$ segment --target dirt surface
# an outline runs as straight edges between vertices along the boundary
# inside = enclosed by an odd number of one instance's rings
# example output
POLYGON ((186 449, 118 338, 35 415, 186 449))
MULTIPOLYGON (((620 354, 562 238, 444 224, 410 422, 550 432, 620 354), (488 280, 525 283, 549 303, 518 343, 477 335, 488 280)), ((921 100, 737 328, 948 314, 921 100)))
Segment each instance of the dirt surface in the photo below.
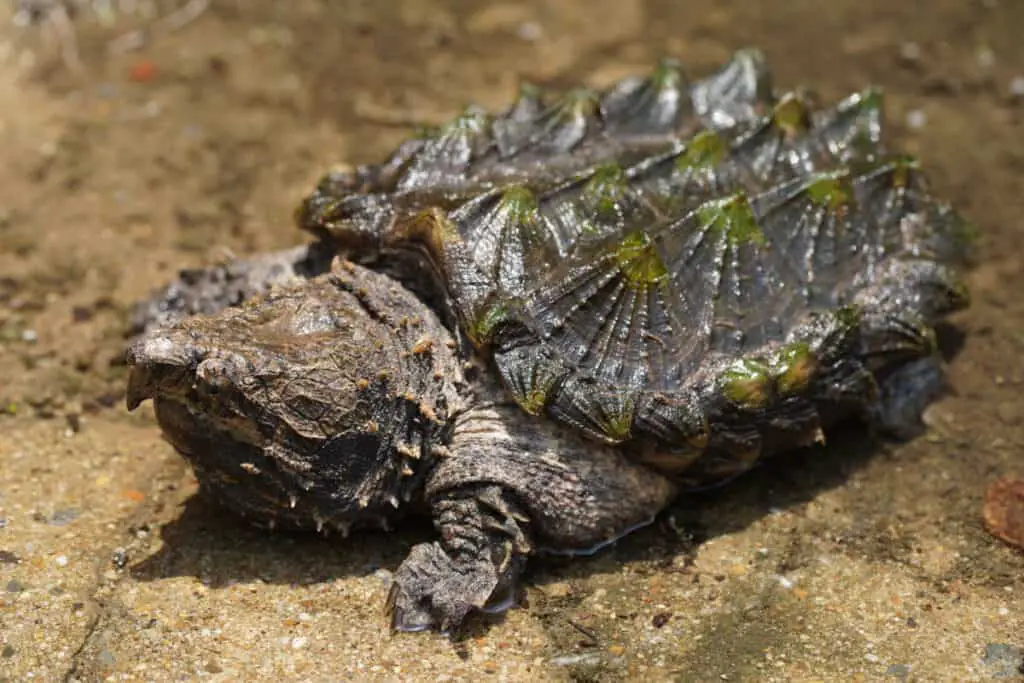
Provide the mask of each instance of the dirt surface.
POLYGON ((134 22, 103 27, 84 20, 77 35, 85 72, 74 74, 38 32, 0 30, 0 601, 0 680, 623 680, 1024 680, 1024 554, 984 532, 980 510, 987 485, 1001 476, 1024 475, 1024 46, 1024 3, 1008 0, 859 0, 747 2, 738 0, 539 2, 214 1, 209 12, 179 31, 155 37, 140 51, 110 56, 103 47, 134 22), (123 407, 122 337, 128 305, 183 267, 302 240, 291 222, 292 207, 332 164, 376 161, 416 124, 442 122, 470 101, 497 109, 523 78, 564 86, 581 80, 597 85, 647 68, 662 54, 677 55, 696 73, 706 72, 746 44, 764 48, 782 85, 809 84, 831 100, 871 83, 885 86, 892 131, 903 148, 921 156, 940 193, 954 200, 983 233, 981 264, 971 277, 974 303, 947 335, 952 393, 928 410, 926 435, 902 446, 880 443, 852 428, 834 437, 829 447, 775 462, 720 490, 683 500, 659 521, 591 559, 535 563, 520 608, 476 623, 457 643, 431 634, 388 636, 380 613, 390 573, 429 526, 341 540, 270 535, 246 528, 199 498, 187 467, 160 438, 148 408, 130 416, 123 407))

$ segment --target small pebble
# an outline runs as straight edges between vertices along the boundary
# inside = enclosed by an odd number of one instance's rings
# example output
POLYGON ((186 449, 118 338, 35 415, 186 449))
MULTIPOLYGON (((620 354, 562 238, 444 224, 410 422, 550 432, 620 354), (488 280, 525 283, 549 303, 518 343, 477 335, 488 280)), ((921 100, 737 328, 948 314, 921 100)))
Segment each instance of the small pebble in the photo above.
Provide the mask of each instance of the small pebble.
POLYGON ((564 598, 571 594, 571 588, 569 584, 564 582, 558 582, 549 584, 543 588, 544 593, 549 597, 558 598, 564 598))
POLYGON ((583 654, 556 656, 549 661, 554 666, 592 665, 600 664, 600 655, 597 653, 583 653, 583 654))
POLYGON ((991 643, 986 646, 981 662, 987 668, 992 678, 1012 678, 1021 672, 1021 667, 1024 667, 1024 652, 1022 648, 1007 644, 997 643, 991 643))
POLYGON ((519 38, 527 42, 535 42, 543 36, 543 30, 539 23, 533 22, 524 22, 517 27, 517 34, 519 38))
POLYGON ((93 315, 93 311, 89 307, 77 305, 72 308, 72 318, 74 322, 79 323, 86 322, 92 319, 93 315))
POLYGON ((892 664, 886 671, 886 675, 894 677, 902 680, 908 678, 911 672, 911 666, 904 664, 892 664))
POLYGON ((103 649, 97 654, 97 659, 101 666, 105 668, 113 668, 116 663, 116 658, 108 649, 103 649))
POLYGON ((987 491, 982 514, 985 527, 991 535, 1019 548, 1024 548, 1024 479, 1009 477, 1005 477, 992 484, 987 491))
POLYGON ((1016 99, 1024 98, 1024 76, 1017 76, 1010 80, 1009 91, 1011 96, 1016 99))
POLYGON ((914 109, 907 113, 906 118, 906 123, 909 128, 916 130, 923 128, 927 120, 926 114, 921 110, 914 109))
POLYGON ((64 555, 60 555, 55 558, 55 562, 58 566, 63 567, 67 566, 69 562, 68 558, 64 555))
POLYGON ((80 516, 80 511, 75 508, 65 508, 54 512, 48 521, 49 524, 56 526, 64 526, 69 524, 80 516))
POLYGON ((904 42, 900 48, 900 60, 909 65, 915 65, 920 62, 922 56, 922 52, 919 44, 912 42, 904 42))
POLYGON ((981 67, 986 69, 992 67, 995 63, 995 53, 989 48, 985 47, 978 50, 976 56, 977 64, 981 67))
POLYGON ((1015 426, 1024 420, 1024 403, 1017 401, 1004 401, 996 405, 996 415, 1003 423, 1009 426, 1015 426))
POLYGON ((291 640, 291 647, 296 650, 304 648, 308 643, 308 638, 304 637, 296 637, 291 640))

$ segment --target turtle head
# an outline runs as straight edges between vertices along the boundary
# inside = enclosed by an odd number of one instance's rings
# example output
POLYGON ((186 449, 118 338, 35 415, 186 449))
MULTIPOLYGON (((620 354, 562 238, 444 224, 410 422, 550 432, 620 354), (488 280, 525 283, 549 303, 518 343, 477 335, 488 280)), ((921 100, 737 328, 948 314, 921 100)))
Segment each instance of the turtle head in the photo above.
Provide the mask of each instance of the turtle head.
POLYGON ((127 351, 129 374, 126 400, 130 410, 151 398, 164 436, 193 466, 202 486, 223 501, 258 519, 291 521, 300 526, 342 526, 362 517, 379 519, 383 512, 392 512, 422 484, 432 449, 447 432, 447 415, 457 395, 453 383, 460 369, 446 331, 430 308, 387 276, 347 263, 338 263, 329 274, 289 285, 212 315, 195 316, 151 331, 132 342, 127 351))

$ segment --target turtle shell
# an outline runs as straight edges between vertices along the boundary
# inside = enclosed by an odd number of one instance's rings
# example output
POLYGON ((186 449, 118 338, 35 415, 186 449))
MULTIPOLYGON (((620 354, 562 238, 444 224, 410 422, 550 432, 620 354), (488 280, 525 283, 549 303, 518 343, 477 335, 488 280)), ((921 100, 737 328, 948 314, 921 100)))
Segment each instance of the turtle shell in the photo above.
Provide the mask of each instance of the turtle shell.
POLYGON ((724 476, 743 469, 761 455, 821 440, 823 427, 848 414, 870 412, 882 382, 904 365, 935 355, 934 323, 968 301, 960 272, 968 259, 971 229, 949 205, 935 198, 917 161, 886 149, 881 92, 870 88, 826 107, 805 91, 776 92, 762 54, 745 49, 715 73, 691 82, 676 61, 666 60, 647 76, 625 79, 604 90, 577 88, 549 102, 537 88, 524 87, 517 102, 495 116, 472 107, 449 124, 407 142, 383 163, 325 177, 297 212, 301 226, 338 246, 354 260, 401 263, 408 280, 434 279, 441 287, 445 307, 476 351, 487 356, 522 410, 556 419, 604 442, 624 444, 663 470, 681 471, 710 450, 722 456, 700 461, 724 476))

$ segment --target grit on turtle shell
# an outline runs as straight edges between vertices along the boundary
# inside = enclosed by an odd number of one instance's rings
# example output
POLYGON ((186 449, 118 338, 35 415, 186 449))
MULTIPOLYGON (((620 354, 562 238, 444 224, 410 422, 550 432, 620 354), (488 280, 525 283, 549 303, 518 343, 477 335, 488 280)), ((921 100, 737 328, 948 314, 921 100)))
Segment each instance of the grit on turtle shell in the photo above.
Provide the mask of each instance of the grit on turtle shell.
POLYGON ((869 89, 827 107, 804 91, 776 92, 761 53, 746 49, 713 74, 690 82, 673 60, 602 91, 577 89, 551 101, 532 87, 500 115, 470 109, 446 126, 408 141, 382 163, 326 176, 297 211, 299 224, 317 238, 307 245, 187 272, 137 309, 127 401, 131 409, 151 398, 164 435, 193 466, 203 491, 260 526, 347 532, 354 526, 388 526, 409 512, 432 514, 439 537, 415 547, 396 572, 387 605, 394 629, 456 628, 471 611, 506 608, 528 557, 542 552, 587 553, 648 522, 686 488, 736 476, 763 457, 824 441, 826 429, 846 418, 904 437, 915 434, 922 409, 944 388, 933 325, 968 301, 960 273, 968 264, 970 230, 953 209, 932 196, 918 163, 885 149, 880 93, 869 89))

